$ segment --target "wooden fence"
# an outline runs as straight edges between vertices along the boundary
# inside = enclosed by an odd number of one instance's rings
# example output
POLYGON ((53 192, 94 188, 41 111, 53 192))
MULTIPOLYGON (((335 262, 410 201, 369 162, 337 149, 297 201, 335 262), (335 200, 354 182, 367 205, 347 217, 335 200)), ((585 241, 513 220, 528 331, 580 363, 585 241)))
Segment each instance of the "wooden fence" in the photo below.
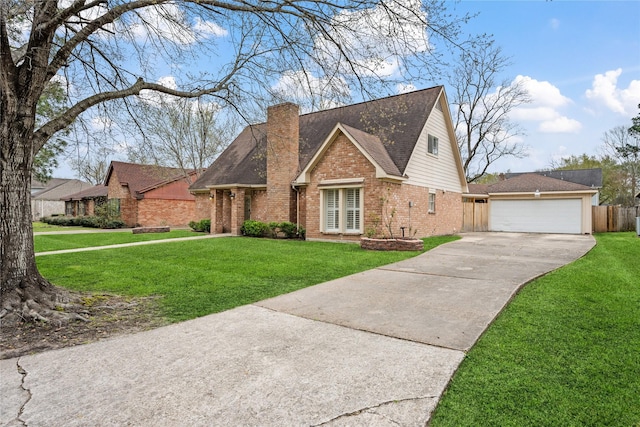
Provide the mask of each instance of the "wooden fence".
POLYGON ((631 231, 636 231, 636 217, 640 217, 640 206, 633 207, 611 206, 592 206, 592 228, 593 232, 608 232, 631 231))
POLYGON ((472 202, 463 202, 463 231, 467 232, 478 231, 488 231, 488 203, 476 203, 472 202))

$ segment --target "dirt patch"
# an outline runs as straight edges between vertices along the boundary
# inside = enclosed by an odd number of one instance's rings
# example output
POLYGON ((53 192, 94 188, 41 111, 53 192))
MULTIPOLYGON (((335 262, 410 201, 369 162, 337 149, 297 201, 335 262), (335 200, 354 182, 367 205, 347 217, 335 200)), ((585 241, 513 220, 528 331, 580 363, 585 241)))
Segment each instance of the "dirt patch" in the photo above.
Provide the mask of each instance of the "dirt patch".
POLYGON ((79 321, 72 321, 65 324, 60 324, 40 322, 19 322, 12 324, 6 324, 1 325, 0 344, 0 359, 6 359, 30 354, 34 354, 54 349, 84 344, 115 336, 139 332, 168 324, 161 314, 158 303, 159 299, 155 297, 139 298, 129 298, 115 295, 76 293, 73 300, 80 301, 83 317, 89 318, 89 322, 79 321))

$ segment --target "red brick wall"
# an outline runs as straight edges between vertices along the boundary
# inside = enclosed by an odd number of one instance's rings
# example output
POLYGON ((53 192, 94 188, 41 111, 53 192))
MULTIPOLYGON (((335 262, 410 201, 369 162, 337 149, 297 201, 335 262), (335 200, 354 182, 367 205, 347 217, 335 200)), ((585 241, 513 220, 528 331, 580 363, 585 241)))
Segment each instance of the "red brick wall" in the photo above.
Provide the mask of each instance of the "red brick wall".
POLYGON ((405 237, 424 237, 434 235, 452 234, 460 231, 462 224, 462 201, 461 194, 436 190, 436 213, 428 213, 428 188, 396 183, 384 182, 375 177, 375 168, 344 135, 338 137, 312 171, 310 185, 306 188, 305 211, 307 237, 335 239, 358 240, 361 235, 326 234, 320 232, 320 189, 317 184, 322 180, 356 178, 364 178, 362 193, 364 224, 363 228, 365 236, 369 230, 375 230, 375 235, 380 236, 392 234, 397 237, 402 235, 401 227, 405 227, 405 237), (395 214, 391 220, 391 214, 395 208, 395 214), (409 208, 409 202, 413 202, 413 207, 409 208), (386 228, 390 224, 391 232, 386 228))
POLYGON ((195 200, 195 196, 188 191, 189 184, 186 180, 182 179, 162 186, 144 193, 144 199, 153 199, 176 200, 188 200, 192 201, 195 200))
POLYGON ((197 193, 195 196, 195 212, 193 220, 198 221, 204 219, 211 219, 212 213, 212 199, 210 199, 209 193, 197 193))
POLYGON ((363 196, 365 219, 364 223, 366 228, 367 219, 370 215, 374 206, 379 206, 378 201, 373 205, 372 200, 379 200, 375 194, 378 181, 375 177, 375 168, 345 136, 341 135, 332 144, 311 172, 310 183, 305 191, 305 226, 308 238, 321 238, 355 240, 359 239, 361 235, 325 234, 320 232, 320 219, 321 205, 320 190, 318 186, 319 182, 323 180, 355 178, 364 178, 363 196))
POLYGON ((128 186, 122 186, 115 171, 113 171, 107 184, 108 186, 108 199, 120 199, 120 217, 122 221, 124 221, 127 226, 132 227, 138 225, 137 210, 137 202, 131 195, 128 186))
POLYGON ((299 138, 299 109, 297 105, 290 103, 285 103, 267 108, 267 198, 269 221, 295 221, 295 195, 291 187, 292 182, 298 174, 299 138))
POLYGON ((251 219, 256 221, 269 222, 268 213, 267 198, 267 194, 266 190, 253 190, 250 192, 251 196, 251 219))
POLYGON ((148 199, 138 200, 138 226, 175 226, 186 227, 190 221, 194 220, 195 216, 195 200, 178 200, 148 199))

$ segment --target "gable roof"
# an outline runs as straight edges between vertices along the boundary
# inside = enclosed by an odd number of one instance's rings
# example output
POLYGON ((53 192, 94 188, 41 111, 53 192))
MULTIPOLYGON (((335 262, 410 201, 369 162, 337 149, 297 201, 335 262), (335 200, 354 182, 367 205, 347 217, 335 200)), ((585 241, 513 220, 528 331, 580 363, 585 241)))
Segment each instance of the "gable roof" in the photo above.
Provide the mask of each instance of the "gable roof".
POLYGON ((72 179, 52 178, 47 183, 45 188, 35 193, 31 196, 32 199, 41 200, 59 200, 71 194, 76 193, 91 186, 91 184, 77 179, 72 179))
MULTIPOLYGON (((443 90, 442 85, 436 87, 337 108, 301 115, 299 119, 299 163, 300 171, 304 169, 335 130, 337 124, 341 124, 342 128, 354 140, 390 175, 401 176, 403 175, 415 146, 429 116, 443 90)), ((202 190, 209 187, 237 184, 245 186, 266 186, 266 122, 256 125, 247 126, 196 182, 189 189, 193 191, 202 190)))
POLYGON ((99 197, 108 197, 108 187, 104 185, 96 185, 87 189, 70 195, 64 198, 64 200, 69 201, 76 200, 91 199, 99 197))
MULTIPOLYGON (((126 185, 128 188, 132 197, 135 197, 146 192, 167 184, 184 178, 184 173, 182 169, 151 165, 136 164, 116 161, 112 161, 107 172, 105 180, 105 185, 107 185, 114 171, 121 185, 126 185)), ((196 172, 190 172, 191 175, 196 172)))
POLYGON ((534 173, 530 173, 517 176, 488 186, 487 191, 489 194, 502 193, 533 193, 537 191, 544 192, 579 192, 586 191, 595 193, 597 191, 588 186, 571 182, 548 177, 534 173))
POLYGON ((590 187, 601 188, 603 183, 602 168, 592 168, 590 169, 560 170, 514 173, 506 173, 505 176, 508 179, 516 177, 523 174, 532 173, 556 179, 581 184, 590 187))

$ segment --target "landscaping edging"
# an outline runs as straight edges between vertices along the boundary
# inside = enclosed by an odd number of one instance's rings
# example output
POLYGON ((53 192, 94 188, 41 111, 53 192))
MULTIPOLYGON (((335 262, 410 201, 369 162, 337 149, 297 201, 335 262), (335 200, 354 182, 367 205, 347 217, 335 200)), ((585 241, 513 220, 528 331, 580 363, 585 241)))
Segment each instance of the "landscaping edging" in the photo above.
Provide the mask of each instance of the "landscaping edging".
POLYGON ((360 244, 361 248, 367 250, 390 251, 420 251, 424 250, 424 242, 419 239, 404 239, 400 238, 396 239, 380 239, 361 237, 360 244))
POLYGON ((137 227, 132 229, 132 233, 134 234, 153 233, 161 233, 168 232, 170 231, 170 227, 166 226, 159 226, 157 227, 137 227))

